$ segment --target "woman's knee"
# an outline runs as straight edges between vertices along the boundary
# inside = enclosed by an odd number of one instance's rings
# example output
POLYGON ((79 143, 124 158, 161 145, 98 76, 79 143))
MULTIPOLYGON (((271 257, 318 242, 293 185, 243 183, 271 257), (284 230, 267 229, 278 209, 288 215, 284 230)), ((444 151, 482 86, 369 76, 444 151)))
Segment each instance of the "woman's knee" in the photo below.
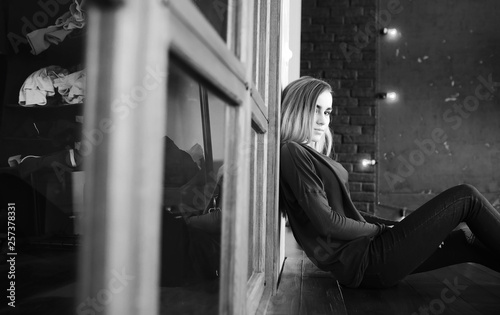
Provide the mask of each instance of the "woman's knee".
POLYGON ((479 196, 481 195, 479 191, 478 191, 476 187, 470 184, 460 184, 460 185, 453 187, 464 195, 471 196, 479 196))

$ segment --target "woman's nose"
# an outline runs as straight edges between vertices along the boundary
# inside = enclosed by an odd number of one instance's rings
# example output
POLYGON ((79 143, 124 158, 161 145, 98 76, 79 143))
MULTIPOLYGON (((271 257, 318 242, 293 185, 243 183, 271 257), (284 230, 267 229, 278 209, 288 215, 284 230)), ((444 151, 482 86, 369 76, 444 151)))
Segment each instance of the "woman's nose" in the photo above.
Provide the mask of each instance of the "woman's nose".
POLYGON ((317 123, 320 125, 322 125, 326 124, 326 120, 327 120, 325 116, 326 115, 320 114, 317 119, 317 123))

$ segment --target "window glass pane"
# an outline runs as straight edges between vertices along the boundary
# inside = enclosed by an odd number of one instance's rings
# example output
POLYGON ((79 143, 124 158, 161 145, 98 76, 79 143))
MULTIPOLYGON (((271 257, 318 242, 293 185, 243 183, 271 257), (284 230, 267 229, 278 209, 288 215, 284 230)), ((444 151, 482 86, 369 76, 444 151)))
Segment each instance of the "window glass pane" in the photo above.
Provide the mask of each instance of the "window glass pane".
POLYGON ((200 11, 212 25, 217 32, 222 38, 225 42, 227 39, 228 11, 228 0, 192 0, 200 10, 200 11))
POLYGON ((176 314, 216 314, 218 310, 220 250, 220 233, 223 212, 220 207, 222 202, 222 174, 224 151, 225 104, 202 85, 192 78, 179 67, 173 64, 169 72, 167 111, 167 131, 165 136, 164 185, 164 193, 162 217, 161 270, 161 313, 176 314))

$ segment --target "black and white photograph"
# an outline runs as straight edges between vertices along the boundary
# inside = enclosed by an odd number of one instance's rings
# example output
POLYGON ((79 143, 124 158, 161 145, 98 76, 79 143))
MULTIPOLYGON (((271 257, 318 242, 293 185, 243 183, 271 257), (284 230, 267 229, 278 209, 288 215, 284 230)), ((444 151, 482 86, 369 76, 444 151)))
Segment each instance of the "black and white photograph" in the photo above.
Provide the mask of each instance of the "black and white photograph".
POLYGON ((406 315, 497 315, 500 311, 500 0, 0 0, 0 314, 45 315, 406 315))

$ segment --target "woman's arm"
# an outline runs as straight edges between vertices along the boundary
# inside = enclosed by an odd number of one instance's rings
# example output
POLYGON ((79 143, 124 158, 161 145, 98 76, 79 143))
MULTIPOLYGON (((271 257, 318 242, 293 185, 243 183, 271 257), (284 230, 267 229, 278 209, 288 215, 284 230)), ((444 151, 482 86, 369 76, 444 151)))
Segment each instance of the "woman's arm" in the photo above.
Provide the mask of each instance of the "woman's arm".
POLYGON ((316 174, 314 166, 309 154, 298 144, 291 142, 284 145, 281 150, 280 165, 280 174, 281 180, 285 182, 310 220, 312 224, 319 234, 341 240, 352 240, 364 236, 371 236, 382 232, 386 228, 382 223, 375 223, 361 222, 346 217, 340 214, 336 210, 331 208, 325 193, 323 183, 319 176, 316 174))
POLYGON ((379 223, 387 225, 394 225, 398 223, 398 221, 382 218, 366 212, 358 210, 363 217, 364 217, 367 222, 372 223, 379 223))

